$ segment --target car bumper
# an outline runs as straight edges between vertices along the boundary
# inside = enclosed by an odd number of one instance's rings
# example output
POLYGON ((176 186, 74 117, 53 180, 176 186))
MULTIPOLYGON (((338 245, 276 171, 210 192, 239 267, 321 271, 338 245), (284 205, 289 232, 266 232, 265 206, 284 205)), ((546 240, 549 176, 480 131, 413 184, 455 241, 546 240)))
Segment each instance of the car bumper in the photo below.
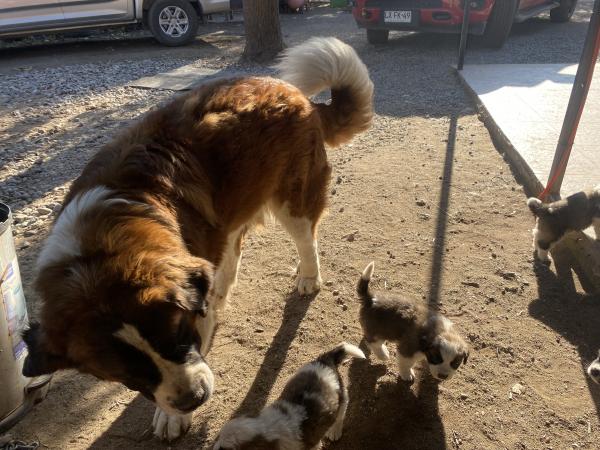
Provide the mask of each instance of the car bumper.
MULTIPOLYGON (((463 17, 462 0, 367 0, 365 1, 355 1, 352 12, 358 26, 362 28, 396 30, 418 30, 453 33, 460 32, 463 17), (411 11, 411 22, 403 23, 392 23, 385 20, 385 11, 411 11)), ((473 2, 469 18, 469 31, 474 34, 482 34, 485 29, 485 25, 493 7, 494 0, 469 0, 473 2)))

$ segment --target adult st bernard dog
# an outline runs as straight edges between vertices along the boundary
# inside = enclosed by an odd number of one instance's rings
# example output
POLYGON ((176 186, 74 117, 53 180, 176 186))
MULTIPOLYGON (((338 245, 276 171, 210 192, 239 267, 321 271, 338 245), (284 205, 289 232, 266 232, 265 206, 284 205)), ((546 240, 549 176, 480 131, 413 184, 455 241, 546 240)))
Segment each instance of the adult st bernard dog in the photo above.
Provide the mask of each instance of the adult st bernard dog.
POLYGON ((154 433, 172 440, 188 429, 192 412, 209 398, 213 390, 214 377, 204 358, 211 346, 219 309, 223 307, 237 274, 244 234, 269 211, 295 240, 300 258, 297 283, 300 294, 309 294, 319 289, 321 282, 317 249, 317 225, 326 204, 330 170, 324 145, 338 146, 371 125, 373 86, 367 70, 351 47, 334 38, 315 38, 286 52, 278 67, 283 78, 250 77, 219 80, 204 85, 145 115, 142 119, 101 149, 73 184, 39 256, 36 287, 43 302, 38 322, 23 334, 30 351, 22 371, 28 377, 71 367, 104 380, 120 382, 155 402, 154 433), (306 97, 331 88, 331 104, 315 104, 306 97))

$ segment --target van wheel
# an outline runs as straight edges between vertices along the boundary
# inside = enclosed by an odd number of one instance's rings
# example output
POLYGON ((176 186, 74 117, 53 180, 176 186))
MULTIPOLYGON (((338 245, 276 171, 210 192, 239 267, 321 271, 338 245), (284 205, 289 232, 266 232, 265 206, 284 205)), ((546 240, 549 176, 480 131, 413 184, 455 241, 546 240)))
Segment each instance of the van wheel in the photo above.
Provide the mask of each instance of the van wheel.
POLYGON ((383 44, 387 43, 389 35, 389 30, 371 29, 367 29, 367 39, 370 44, 383 44))
POLYGON ((552 22, 562 23, 563 22, 568 22, 572 16, 576 8, 577 0, 561 0, 559 6, 550 10, 550 17, 552 22))
POLYGON ((483 44, 488 47, 495 48, 501 48, 507 39, 513 24, 518 4, 518 0, 505 0, 501 1, 496 1, 494 5, 491 13, 488 19, 483 37, 483 44))
POLYGON ((186 44, 190 42, 195 38, 198 27, 198 16, 195 10, 189 1, 183 0, 158 0, 151 5, 147 19, 149 28, 156 40, 162 44, 169 46, 177 46, 186 44))

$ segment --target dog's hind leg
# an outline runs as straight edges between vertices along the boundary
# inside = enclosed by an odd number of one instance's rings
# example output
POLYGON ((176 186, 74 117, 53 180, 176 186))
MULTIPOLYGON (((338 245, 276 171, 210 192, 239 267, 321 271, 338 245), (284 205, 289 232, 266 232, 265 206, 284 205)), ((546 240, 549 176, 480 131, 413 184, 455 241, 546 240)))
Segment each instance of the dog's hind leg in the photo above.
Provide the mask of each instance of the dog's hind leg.
POLYGON ((349 400, 347 390, 343 387, 342 397, 336 418, 335 422, 329 429, 326 434, 327 438, 332 441, 336 441, 340 439, 342 435, 344 421, 349 400))
POLYGON ((226 243, 221 260, 216 270, 212 288, 209 297, 209 304, 213 305, 217 310, 223 309, 227 305, 231 288, 236 284, 242 252, 242 245, 244 236, 247 228, 245 226, 236 230, 228 235, 226 243))
POLYGON ((593 225, 595 233, 596 239, 596 240, 600 240, 600 218, 594 218, 593 221, 593 225))
POLYGON ((290 177, 270 204, 270 210, 290 235, 295 242, 300 259, 297 269, 297 291, 302 295, 312 294, 320 289, 321 281, 317 240, 319 220, 326 206, 331 169, 326 160, 325 150, 322 148, 315 150, 314 159, 304 161, 306 171, 301 179, 290 177))
POLYGON ((279 208, 273 208, 273 213, 295 242, 300 259, 297 269, 297 288, 299 293, 303 295, 311 294, 319 290, 321 282, 318 251, 318 246, 316 237, 317 233, 317 224, 312 222, 309 218, 303 217, 294 217, 290 212, 287 204, 279 208))

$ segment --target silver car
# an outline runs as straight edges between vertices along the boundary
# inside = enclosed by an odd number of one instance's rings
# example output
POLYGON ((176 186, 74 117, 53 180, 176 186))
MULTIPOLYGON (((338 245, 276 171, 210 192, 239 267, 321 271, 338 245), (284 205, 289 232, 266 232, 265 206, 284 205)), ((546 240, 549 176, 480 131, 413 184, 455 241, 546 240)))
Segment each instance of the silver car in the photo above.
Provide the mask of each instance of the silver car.
POLYGON ((171 46, 183 45, 191 41, 196 35, 199 19, 203 15, 228 11, 241 7, 241 0, 0 0, 0 38, 25 36, 33 34, 55 32, 141 23, 150 30, 156 39, 163 44, 171 46))

